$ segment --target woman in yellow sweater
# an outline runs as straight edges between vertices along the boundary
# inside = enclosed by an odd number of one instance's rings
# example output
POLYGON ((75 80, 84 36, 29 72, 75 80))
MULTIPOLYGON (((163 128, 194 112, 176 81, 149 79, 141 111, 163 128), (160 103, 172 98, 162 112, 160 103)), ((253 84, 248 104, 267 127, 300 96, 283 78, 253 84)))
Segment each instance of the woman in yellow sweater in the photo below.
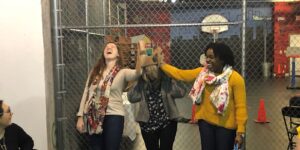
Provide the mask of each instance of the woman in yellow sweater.
POLYGON ((294 150, 300 150, 300 127, 299 125, 296 129, 297 131, 296 144, 296 149, 294 150))
POLYGON ((195 81, 193 86, 189 94, 196 108, 195 115, 195 119, 197 119, 200 133, 202 150, 232 150, 235 144, 242 145, 245 131, 246 123, 248 117, 246 107, 246 92, 244 79, 239 73, 233 70, 234 62, 234 57, 230 48, 226 45, 222 43, 211 43, 205 48, 206 62, 206 66, 190 70, 182 70, 170 65, 166 64, 161 65, 161 69, 169 76, 175 79, 187 82, 195 81))

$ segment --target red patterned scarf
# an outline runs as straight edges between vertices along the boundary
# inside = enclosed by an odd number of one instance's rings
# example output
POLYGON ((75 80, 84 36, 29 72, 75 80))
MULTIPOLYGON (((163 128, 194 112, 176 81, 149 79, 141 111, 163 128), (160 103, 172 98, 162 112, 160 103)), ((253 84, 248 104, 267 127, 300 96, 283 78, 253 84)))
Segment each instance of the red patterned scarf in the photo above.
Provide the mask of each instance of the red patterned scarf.
POLYGON ((116 65, 111 69, 109 73, 106 77, 101 85, 99 85, 100 80, 100 76, 98 75, 93 83, 95 85, 96 83, 97 87, 92 94, 91 100, 89 103, 89 105, 87 117, 87 130, 90 135, 94 134, 98 134, 102 132, 103 128, 102 127, 107 108, 109 100, 110 89, 111 83, 112 85, 113 80, 120 69, 120 67, 116 65))

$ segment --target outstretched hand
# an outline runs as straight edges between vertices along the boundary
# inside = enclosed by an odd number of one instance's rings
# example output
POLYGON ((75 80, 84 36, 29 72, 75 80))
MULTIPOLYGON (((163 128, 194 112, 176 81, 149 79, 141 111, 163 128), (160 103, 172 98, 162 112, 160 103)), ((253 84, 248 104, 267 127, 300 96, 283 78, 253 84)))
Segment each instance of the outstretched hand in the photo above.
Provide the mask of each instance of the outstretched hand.
POLYGON ((141 51, 144 50, 145 50, 145 42, 142 40, 141 39, 138 43, 137 48, 137 53, 136 58, 137 56, 136 61, 136 69, 138 73, 141 73, 141 67, 144 62, 144 60, 145 60, 143 56, 145 55, 141 55, 141 51))
POLYGON ((162 51, 161 47, 157 47, 157 49, 156 47, 154 51, 156 52, 157 61, 159 66, 165 63, 164 60, 164 55, 162 51))

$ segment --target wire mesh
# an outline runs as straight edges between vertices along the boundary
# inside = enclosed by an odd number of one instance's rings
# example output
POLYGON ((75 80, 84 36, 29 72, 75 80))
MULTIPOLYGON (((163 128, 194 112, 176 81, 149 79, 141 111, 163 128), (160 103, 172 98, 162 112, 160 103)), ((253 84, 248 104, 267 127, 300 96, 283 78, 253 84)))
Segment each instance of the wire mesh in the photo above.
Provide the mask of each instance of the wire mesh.
MULTIPOLYGON (((192 23, 201 23, 206 16, 213 14, 223 15, 230 22, 243 22, 243 15, 246 16, 245 38, 243 35, 243 28, 242 23, 228 25, 228 31, 218 33, 216 41, 226 43, 233 50, 236 64, 234 68, 240 73, 244 72, 247 89, 247 97, 248 119, 246 135, 246 150, 264 150, 268 149, 277 150, 286 149, 288 145, 288 139, 281 113, 281 108, 288 105, 290 97, 298 93, 298 90, 289 90, 285 87, 297 89, 299 84, 298 77, 300 73, 298 56, 286 57, 287 47, 300 47, 300 30, 299 26, 300 16, 300 2, 273 2, 262 0, 248 0, 244 6, 242 0, 216 0, 212 1, 206 0, 176 0, 174 3, 168 0, 61 0, 61 24, 58 30, 62 30, 63 38, 61 49, 65 67, 64 82, 59 83, 64 85, 66 92, 62 105, 58 107, 63 110, 61 116, 68 118, 63 123, 62 129, 64 137, 55 137, 59 140, 63 139, 64 149, 77 150, 88 149, 87 137, 78 133, 75 128, 76 122, 76 115, 87 76, 95 61, 100 57, 105 35, 120 35, 130 37, 140 35, 144 35, 152 40, 154 44, 162 48, 167 62, 181 69, 191 69, 199 66, 199 58, 207 44, 214 40, 212 34, 203 32, 200 26, 192 23), (263 100, 268 120, 272 123, 264 124, 258 124, 253 121, 257 117, 261 99, 263 100), (295 58, 295 69, 292 68, 292 58, 295 58), (243 43, 245 47, 245 56, 243 56, 243 43), (243 6, 246 7, 246 14, 243 13, 243 6), (150 25, 164 25, 166 26, 154 27, 150 25), (103 26, 96 28, 89 28, 92 26, 103 26), (110 25, 114 25, 118 28, 111 28, 110 25), (244 62, 246 69, 241 68, 244 62), (176 24, 180 26, 171 26, 176 24)), ((179 123, 176 137, 173 148, 177 150, 192 150, 201 149, 198 127, 191 124, 179 123)), ((141 150, 145 148, 138 126, 132 117, 125 120, 126 133, 121 144, 121 149, 128 150, 132 149, 141 150)), ((180 113, 184 118, 189 118, 191 114, 191 102, 187 96, 176 101, 180 113)), ((134 105, 126 105, 128 118, 134 105)), ((179 84, 188 90, 192 87, 190 83, 179 84)))

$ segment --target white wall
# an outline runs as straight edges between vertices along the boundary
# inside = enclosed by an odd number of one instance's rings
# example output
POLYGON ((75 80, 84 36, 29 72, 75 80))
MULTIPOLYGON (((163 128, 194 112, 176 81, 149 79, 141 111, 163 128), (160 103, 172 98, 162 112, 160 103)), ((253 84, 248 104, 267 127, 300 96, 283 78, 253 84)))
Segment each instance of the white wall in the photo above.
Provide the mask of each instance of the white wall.
POLYGON ((46 112, 45 84, 44 61, 44 53, 42 27, 42 23, 41 4, 40 0, 0 0, 0 99, 4 99, 11 107, 14 114, 13 117, 13 121, 23 127, 26 132, 31 135, 34 140, 36 149, 43 150, 47 150, 46 112))

